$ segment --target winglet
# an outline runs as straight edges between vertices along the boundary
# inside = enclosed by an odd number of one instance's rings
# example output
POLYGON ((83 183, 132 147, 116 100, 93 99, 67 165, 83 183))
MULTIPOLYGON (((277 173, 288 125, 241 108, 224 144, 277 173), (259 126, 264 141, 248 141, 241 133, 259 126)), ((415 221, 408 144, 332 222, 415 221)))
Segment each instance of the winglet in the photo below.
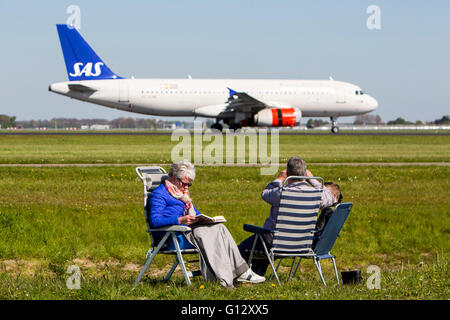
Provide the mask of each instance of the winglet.
POLYGON ((227 88, 229 91, 229 97, 232 97, 236 94, 238 93, 232 89, 228 87, 227 88))

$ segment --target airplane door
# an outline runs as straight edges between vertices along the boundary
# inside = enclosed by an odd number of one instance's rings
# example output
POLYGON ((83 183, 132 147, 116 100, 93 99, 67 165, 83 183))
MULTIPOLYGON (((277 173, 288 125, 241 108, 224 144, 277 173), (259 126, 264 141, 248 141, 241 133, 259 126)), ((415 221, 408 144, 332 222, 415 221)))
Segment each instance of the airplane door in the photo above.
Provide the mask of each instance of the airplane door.
POLYGON ((128 79, 122 79, 118 81, 119 83, 119 102, 129 102, 129 88, 128 79))

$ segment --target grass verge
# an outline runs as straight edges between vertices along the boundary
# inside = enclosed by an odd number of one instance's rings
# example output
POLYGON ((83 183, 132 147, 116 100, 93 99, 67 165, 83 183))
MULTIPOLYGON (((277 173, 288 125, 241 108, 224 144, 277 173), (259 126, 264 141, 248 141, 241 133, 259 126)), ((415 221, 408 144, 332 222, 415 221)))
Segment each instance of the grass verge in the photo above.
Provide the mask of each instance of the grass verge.
MULTIPOLYGON (((132 292, 132 284, 143 262, 148 245, 142 206, 141 182, 135 176, 134 167, 68 168, 0 168, 0 298, 9 299, 278 299, 449 299, 448 265, 450 205, 448 196, 450 168, 446 167, 341 167, 309 166, 313 173, 341 184, 345 201, 354 202, 354 207, 333 250, 340 270, 359 269, 364 273, 369 265, 377 265, 382 269, 381 290, 368 290, 364 283, 352 286, 339 286, 335 282, 331 263, 324 262, 328 288, 323 287, 311 262, 305 260, 293 282, 280 287, 269 281, 257 286, 243 285, 230 292, 222 289, 217 283, 206 283, 201 279, 195 279, 192 287, 187 288, 179 272, 174 275, 174 280, 167 284, 155 282, 167 269, 172 257, 158 257, 142 284, 132 292), (66 286, 68 265, 79 265, 83 276, 80 290, 69 290, 66 286)), ((228 227, 238 243, 250 235, 242 230, 242 223, 262 225, 270 207, 260 199, 260 192, 272 177, 261 176, 258 168, 232 168, 202 167, 197 170, 197 177, 191 191, 196 206, 205 214, 226 215, 228 227)))

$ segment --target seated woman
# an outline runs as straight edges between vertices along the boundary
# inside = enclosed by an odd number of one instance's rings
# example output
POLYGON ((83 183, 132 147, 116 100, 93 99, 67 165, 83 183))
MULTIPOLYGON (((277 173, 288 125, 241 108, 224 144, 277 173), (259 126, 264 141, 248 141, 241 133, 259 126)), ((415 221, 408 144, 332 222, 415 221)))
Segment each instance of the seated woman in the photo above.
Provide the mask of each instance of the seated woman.
POLYGON ((153 191, 149 197, 150 205, 150 212, 149 217, 152 228, 157 228, 178 224, 190 226, 192 230, 184 233, 185 239, 200 251, 200 267, 203 277, 209 281, 218 280, 222 286, 232 287, 235 279, 240 282, 257 283, 264 282, 265 278, 254 273, 242 257, 234 240, 225 225, 221 223, 204 225, 193 225, 197 220, 196 216, 200 214, 193 204, 188 190, 195 178, 195 170, 193 165, 185 160, 171 165, 169 173, 169 178, 153 191))

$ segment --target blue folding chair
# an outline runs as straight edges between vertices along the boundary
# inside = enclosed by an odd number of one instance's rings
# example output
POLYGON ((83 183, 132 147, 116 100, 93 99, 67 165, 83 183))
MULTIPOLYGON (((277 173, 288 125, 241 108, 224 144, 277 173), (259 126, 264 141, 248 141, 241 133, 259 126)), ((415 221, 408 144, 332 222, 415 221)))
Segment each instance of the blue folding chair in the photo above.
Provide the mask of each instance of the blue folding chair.
POLYGON ((136 173, 142 181, 144 186, 144 205, 147 228, 151 241, 151 247, 146 253, 146 261, 134 284, 136 286, 140 281, 145 272, 157 254, 165 254, 176 255, 175 261, 170 270, 164 279, 165 281, 169 280, 178 265, 181 269, 187 284, 191 285, 190 277, 200 275, 199 271, 189 272, 186 268, 185 262, 183 258, 183 254, 194 254, 199 253, 197 249, 191 245, 183 235, 183 232, 190 231, 191 227, 179 225, 174 225, 156 229, 152 228, 149 220, 150 206, 148 198, 152 191, 161 184, 164 180, 168 178, 167 172, 161 167, 154 166, 150 167, 136 167, 136 173))
MULTIPOLYGON (((342 203, 337 205, 326 225, 317 243, 313 249, 313 256, 305 256, 305 258, 313 258, 321 279, 326 287, 326 283, 323 276, 321 267, 320 260, 326 259, 330 259, 332 260, 338 284, 340 284, 338 272, 336 265, 335 256, 331 254, 331 251, 343 226, 349 215, 353 204, 349 202, 347 203, 342 203)), ((294 276, 303 257, 298 255, 299 259, 291 276, 294 276)), ((280 265, 281 259, 277 267, 280 265)), ((295 258, 293 264, 295 263, 295 258)))

